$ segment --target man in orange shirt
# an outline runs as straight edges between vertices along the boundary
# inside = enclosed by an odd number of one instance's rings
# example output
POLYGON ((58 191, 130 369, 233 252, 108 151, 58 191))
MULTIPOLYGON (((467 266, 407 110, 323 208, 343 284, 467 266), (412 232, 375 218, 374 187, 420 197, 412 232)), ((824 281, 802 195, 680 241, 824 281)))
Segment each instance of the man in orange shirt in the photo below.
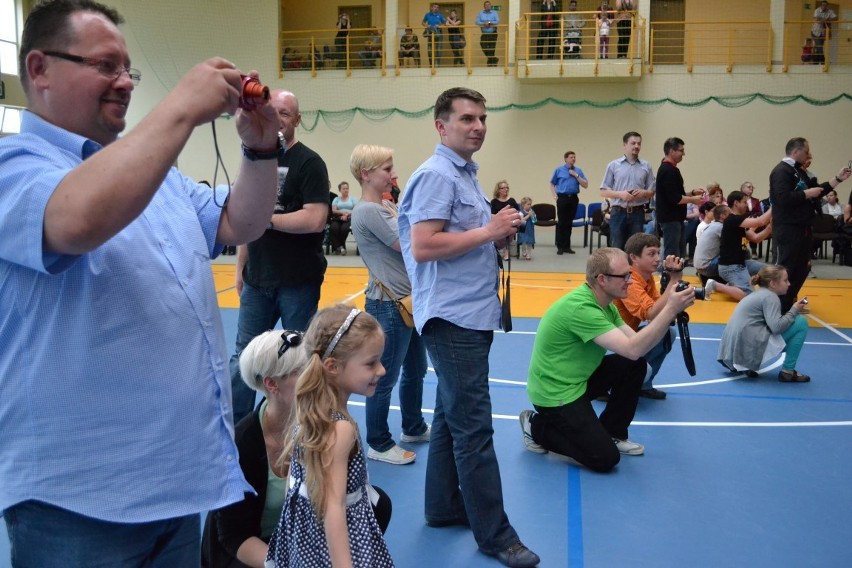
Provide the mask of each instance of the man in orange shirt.
MULTIPOLYGON (((622 299, 615 299, 614 302, 624 322, 637 332, 643 323, 652 320, 661 313, 675 290, 675 283, 681 280, 684 262, 682 258, 671 255, 667 256, 663 263, 663 270, 669 273, 670 284, 661 296, 653 275, 660 263, 660 241, 656 236, 644 233, 639 233, 631 236, 625 244, 625 251, 628 255, 632 277, 627 296, 622 299)), ((640 396, 657 400, 666 399, 666 393, 653 387, 653 381, 667 355, 671 350, 675 332, 670 328, 657 345, 644 356, 649 368, 640 392, 640 396)), ((704 292, 709 295, 715 290, 709 283, 704 292)))

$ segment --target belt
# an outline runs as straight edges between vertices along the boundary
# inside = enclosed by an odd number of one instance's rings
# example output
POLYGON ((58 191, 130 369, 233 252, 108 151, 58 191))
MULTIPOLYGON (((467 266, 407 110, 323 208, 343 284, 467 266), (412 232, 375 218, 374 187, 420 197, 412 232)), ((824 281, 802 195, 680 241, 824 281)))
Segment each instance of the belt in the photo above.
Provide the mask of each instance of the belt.
MULTIPOLYGON (((363 495, 361 488, 357 488, 354 492, 346 494, 346 506, 349 507, 359 502, 363 495)), ((371 504, 374 505, 378 502, 379 495, 368 482, 366 485, 367 496, 371 504)), ((306 499, 310 499, 305 483, 301 482, 299 485, 298 492, 300 496, 306 499)), ((293 487, 295 484, 295 479, 291 474, 288 478, 288 486, 293 487)))
POLYGON ((611 208, 614 211, 624 211, 627 213, 632 213, 635 211, 641 211, 644 213, 645 204, 638 205, 625 207, 616 205, 612 205, 611 208))

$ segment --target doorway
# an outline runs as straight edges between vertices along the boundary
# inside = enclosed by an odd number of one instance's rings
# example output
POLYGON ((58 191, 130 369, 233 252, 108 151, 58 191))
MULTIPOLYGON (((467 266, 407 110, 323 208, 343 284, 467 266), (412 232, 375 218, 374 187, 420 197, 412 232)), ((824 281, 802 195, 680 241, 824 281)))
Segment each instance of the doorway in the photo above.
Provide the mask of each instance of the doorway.
POLYGON ((650 7, 650 25, 652 36, 653 64, 683 64, 685 51, 685 33, 684 29, 685 9, 685 0, 651 0, 650 7), (675 22, 658 25, 657 22, 675 22))

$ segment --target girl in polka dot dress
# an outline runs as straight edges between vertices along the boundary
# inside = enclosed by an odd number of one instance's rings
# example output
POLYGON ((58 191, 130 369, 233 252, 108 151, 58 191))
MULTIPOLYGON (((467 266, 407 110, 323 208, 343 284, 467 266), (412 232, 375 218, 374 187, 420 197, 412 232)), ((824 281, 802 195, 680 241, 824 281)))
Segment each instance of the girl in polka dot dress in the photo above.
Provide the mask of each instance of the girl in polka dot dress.
POLYGON ((304 343, 310 358, 307 367, 297 381, 295 400, 297 424, 283 455, 292 455, 289 484, 278 526, 270 539, 266 568, 392 567, 393 563, 382 535, 390 515, 389 498, 369 485, 364 454, 356 424, 347 411, 347 401, 351 394, 371 396, 385 371, 380 361, 384 346, 384 335, 378 322, 370 315, 350 306, 339 305, 321 311, 314 317, 305 335, 304 343))

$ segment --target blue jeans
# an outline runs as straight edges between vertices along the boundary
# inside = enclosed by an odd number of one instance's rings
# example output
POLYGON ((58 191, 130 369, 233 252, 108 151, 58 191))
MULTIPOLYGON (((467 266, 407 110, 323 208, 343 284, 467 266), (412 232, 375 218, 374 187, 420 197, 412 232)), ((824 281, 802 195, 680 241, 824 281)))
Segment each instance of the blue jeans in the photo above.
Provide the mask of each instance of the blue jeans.
POLYGON ((610 246, 616 248, 623 249, 628 238, 634 234, 643 232, 645 222, 644 219, 644 211, 642 206, 637 206, 631 213, 627 213, 623 208, 612 208, 610 212, 610 246))
POLYGON ((235 353, 230 360, 233 412, 235 424, 254 409, 256 393, 242 381, 239 369, 239 356, 250 341, 263 332, 273 329, 280 318, 282 329, 305 331, 318 306, 321 283, 296 287, 256 288, 244 283, 240 301, 235 353))
POLYGON ((200 516, 196 514, 172 519, 142 523, 115 523, 95 519, 37 501, 24 501, 4 511, 10 541, 12 566, 16 568, 137 568, 197 568, 200 563, 200 516))
POLYGON ((718 265, 718 270, 719 276, 725 280, 730 285, 740 288, 747 295, 753 292, 750 281, 751 276, 756 275, 765 264, 751 259, 747 259, 745 265, 718 265))
MULTIPOLYGON (((645 390, 652 388, 654 379, 658 373, 668 353, 672 350, 672 346, 675 338, 675 334, 673 328, 669 327, 668 333, 648 352, 643 356, 649 368, 641 388, 645 390)), ((645 326, 640 326, 640 329, 645 326)))
POLYGON ((517 543, 519 539, 504 511, 500 473, 493 442, 492 410, 488 380, 488 358, 494 332, 470 330, 434 317, 423 326, 422 336, 438 378, 438 384, 425 482, 425 517, 428 522, 468 521, 480 550, 486 554, 493 555, 517 543))
POLYGON ((366 399, 366 410, 367 444, 375 450, 381 452, 391 449, 395 444, 388 427, 388 417, 391 395, 402 369, 399 392, 403 434, 416 436, 423 434, 427 428, 422 412, 422 402, 423 382, 427 369, 426 351, 421 338, 415 330, 406 326, 393 302, 366 299, 366 311, 377 319, 385 333, 385 344, 381 362, 387 373, 380 379, 374 395, 366 399))
POLYGON ((684 225, 682 221, 673 221, 669 222, 660 223, 662 234, 662 243, 661 260, 670 255, 681 257, 683 256, 681 249, 684 225))

